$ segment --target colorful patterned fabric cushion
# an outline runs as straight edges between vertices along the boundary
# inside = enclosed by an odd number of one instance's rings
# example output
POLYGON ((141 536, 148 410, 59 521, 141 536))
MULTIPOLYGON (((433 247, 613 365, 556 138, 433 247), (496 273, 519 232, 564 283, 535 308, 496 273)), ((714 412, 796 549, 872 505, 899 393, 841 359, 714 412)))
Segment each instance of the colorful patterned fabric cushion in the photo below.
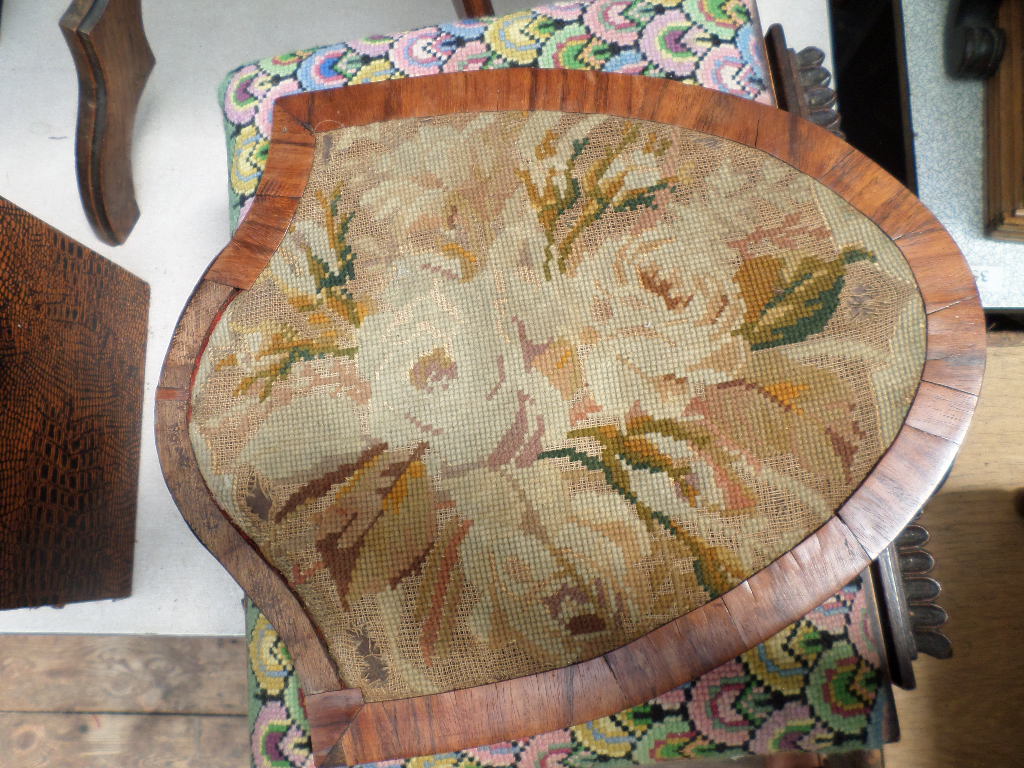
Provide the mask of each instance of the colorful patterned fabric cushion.
POLYGON ((587 69, 671 78, 770 104, 769 78, 752 0, 594 0, 590 2, 555 3, 498 17, 455 22, 393 35, 383 35, 270 57, 239 68, 227 76, 220 93, 226 125, 229 162, 231 214, 233 225, 251 201, 266 160, 274 100, 285 95, 340 86, 437 73, 525 66, 587 69))
MULTIPOLYGON (((724 758, 791 751, 826 752, 880 748, 895 737, 891 693, 882 670, 881 637, 868 601, 872 598, 859 579, 803 619, 725 665, 644 704, 600 720, 530 738, 451 753, 376 764, 393 768, 568 768, 641 765, 682 758, 724 758)), ((286 647, 262 614, 250 604, 248 611, 250 719, 253 768, 313 768, 308 724, 301 702, 300 685, 286 647)))

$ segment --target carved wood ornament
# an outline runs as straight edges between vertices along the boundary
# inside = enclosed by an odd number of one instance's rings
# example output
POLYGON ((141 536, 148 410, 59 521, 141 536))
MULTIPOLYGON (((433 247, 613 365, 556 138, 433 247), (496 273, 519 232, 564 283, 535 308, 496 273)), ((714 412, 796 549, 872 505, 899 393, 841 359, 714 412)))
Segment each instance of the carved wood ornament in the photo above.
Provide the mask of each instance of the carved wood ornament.
POLYGON ((1002 0, 951 0, 949 7, 946 29, 945 48, 946 70, 951 77, 986 78, 995 73, 1006 47, 1006 34, 998 25, 997 20, 1002 0))
POLYGON ((841 128, 840 116, 837 109, 837 95, 830 86, 831 74, 824 66, 825 55, 822 50, 814 47, 807 47, 798 52, 788 47, 782 26, 775 24, 768 28, 765 40, 768 51, 768 60, 778 107, 808 120, 828 130, 840 138, 845 138, 841 128))
POLYGON ((200 538, 263 609, 292 652, 305 690, 318 765, 340 765, 435 753, 532 735, 599 717, 633 706, 720 665, 802 616, 853 578, 897 536, 941 481, 962 440, 975 405, 984 365, 984 322, 974 280, 954 242, 921 203, 879 167, 827 131, 790 114, 700 88, 652 78, 559 70, 516 69, 387 82, 287 97, 277 101, 269 161, 252 210, 226 248, 215 258, 183 312, 166 358, 157 393, 158 446, 166 479, 180 510, 200 538), (616 650, 572 666, 479 687, 399 700, 364 702, 359 690, 344 690, 319 635, 293 592, 218 508, 200 474, 187 431, 192 372, 212 324, 235 295, 250 288, 284 237, 312 167, 316 132, 392 119, 492 110, 556 110, 632 117, 695 129, 760 149, 825 184, 885 232, 909 262, 922 294, 927 321, 926 359, 917 396, 895 441, 859 487, 828 522, 792 550, 724 595, 616 650))

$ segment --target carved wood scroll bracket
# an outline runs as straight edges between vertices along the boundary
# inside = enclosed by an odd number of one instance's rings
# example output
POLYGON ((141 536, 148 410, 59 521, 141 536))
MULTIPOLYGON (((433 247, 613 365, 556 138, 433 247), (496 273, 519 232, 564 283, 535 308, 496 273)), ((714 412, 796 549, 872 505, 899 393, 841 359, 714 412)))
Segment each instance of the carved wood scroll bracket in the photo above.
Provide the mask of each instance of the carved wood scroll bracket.
POLYGON ((953 652, 950 639, 940 630, 949 618, 947 612, 936 602, 941 592, 941 584, 929 574, 934 566, 934 558, 924 547, 930 537, 926 528, 920 524, 920 512, 914 520, 880 556, 872 566, 872 576, 876 583, 880 618, 887 631, 885 632, 890 673, 894 683, 907 690, 915 688, 916 684, 912 663, 921 652, 939 659, 951 658, 953 652))
POLYGON ((816 47, 807 47, 798 52, 788 48, 782 26, 775 24, 770 27, 766 35, 766 42, 769 64, 778 108, 802 117, 824 128, 840 138, 846 138, 840 127, 840 118, 837 108, 837 95, 830 86, 831 74, 824 66, 825 53, 816 47))
POLYGON ((141 14, 141 0, 74 0, 59 22, 73 57, 79 81, 79 108, 76 141, 76 162, 80 196, 88 219, 98 238, 111 245, 123 244, 139 217, 131 170, 131 147, 137 106, 155 60, 144 33, 141 14))
POLYGON ((947 612, 936 602, 941 592, 941 584, 933 577, 929 575, 934 566, 934 558, 924 547, 930 536, 926 528, 917 519, 898 536, 894 544, 898 557, 898 562, 907 601, 909 622, 916 651, 938 658, 950 658, 953 652, 950 640, 941 630, 949 618, 947 612))
POLYGON ((947 73, 954 78, 987 78, 993 75, 998 68, 1006 46, 1006 37, 1004 31, 998 27, 997 20, 1001 0, 951 0, 945 33, 945 60, 947 73))

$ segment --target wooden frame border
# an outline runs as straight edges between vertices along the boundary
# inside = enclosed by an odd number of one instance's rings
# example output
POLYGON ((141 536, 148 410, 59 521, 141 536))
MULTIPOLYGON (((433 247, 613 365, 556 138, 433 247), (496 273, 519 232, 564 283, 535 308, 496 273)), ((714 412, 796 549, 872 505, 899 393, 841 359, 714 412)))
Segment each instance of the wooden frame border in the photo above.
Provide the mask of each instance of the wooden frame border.
POLYGON ((290 648, 303 683, 318 765, 352 764, 435 753, 530 736, 603 716, 638 704, 722 664, 803 616, 864 569, 910 520, 942 480, 962 440, 976 403, 984 365, 984 320, 973 277, 952 239, 917 199, 877 165, 823 129, 787 113, 702 88, 655 78, 562 70, 512 69, 408 79, 290 96, 277 101, 269 160, 252 208, 230 243, 215 259, 186 306, 171 343, 157 392, 157 441, 165 476, 178 506, 198 536, 264 610, 290 648), (260 557, 217 506, 201 477, 188 436, 188 401, 193 372, 211 327, 225 305, 239 292, 251 286, 283 239, 312 167, 315 132, 397 118, 493 110, 555 110, 616 115, 656 121, 711 133, 763 150, 832 188, 889 235, 909 261, 923 296, 927 318, 927 351, 921 386, 901 432, 881 460, 831 520, 789 552, 724 595, 614 651, 568 667, 488 685, 408 699, 364 703, 359 690, 345 689, 318 635, 285 581, 260 557))
POLYGON ((985 226, 988 235, 995 239, 1024 242, 1024 121, 1021 116, 1024 111, 1024 6, 1017 0, 1001 2, 998 13, 998 25, 1006 34, 1005 51, 996 71, 986 83, 985 104, 986 143, 985 226))

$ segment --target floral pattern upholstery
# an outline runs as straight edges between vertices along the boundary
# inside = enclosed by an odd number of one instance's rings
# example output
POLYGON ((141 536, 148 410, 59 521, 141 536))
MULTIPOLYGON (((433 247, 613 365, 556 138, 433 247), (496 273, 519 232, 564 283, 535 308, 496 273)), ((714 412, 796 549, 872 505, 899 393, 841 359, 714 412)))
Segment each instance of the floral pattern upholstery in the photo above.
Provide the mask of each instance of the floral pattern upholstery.
MULTIPOLYGON (((605 718, 526 739, 442 754, 374 764, 374 768, 575 768, 600 765, 616 768, 684 758, 725 759, 746 755, 797 751, 830 753, 858 749, 878 749, 896 736, 891 693, 883 671, 881 639, 865 585, 859 579, 789 628, 723 666, 646 703, 605 718)), ((288 651, 262 614, 251 605, 248 612, 250 701, 253 768, 313 768, 308 722, 302 707, 300 688, 288 651)))
POLYGON ((266 158, 275 99, 283 95, 370 82, 430 74, 523 66, 586 69, 670 78, 769 103, 768 75, 760 32, 750 0, 596 0, 555 3, 498 17, 453 22, 392 35, 382 35, 269 57, 238 68, 227 76, 220 94, 227 135, 232 223, 252 201, 266 158))

